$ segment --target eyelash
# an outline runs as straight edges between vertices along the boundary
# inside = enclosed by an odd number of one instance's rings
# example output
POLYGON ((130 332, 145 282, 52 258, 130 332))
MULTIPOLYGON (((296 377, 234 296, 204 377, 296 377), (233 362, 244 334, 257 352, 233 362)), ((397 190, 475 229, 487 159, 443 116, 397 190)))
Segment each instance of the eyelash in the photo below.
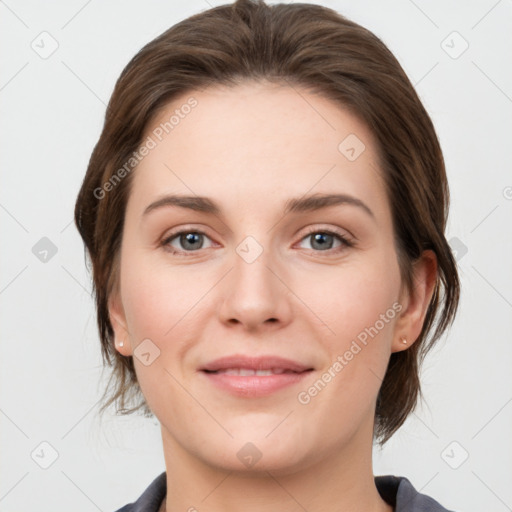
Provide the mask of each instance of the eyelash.
MULTIPOLYGON (((341 242, 342 246, 332 249, 328 249, 324 251, 309 249, 311 251, 318 253, 336 254, 345 249, 355 246, 355 242, 339 232, 332 230, 323 230, 316 228, 312 228, 301 238, 301 242, 305 239, 314 234, 324 234, 333 236, 341 242)), ((186 257, 190 256, 194 253, 200 251, 180 251, 168 248, 171 241, 183 234, 188 234, 192 233, 205 236, 205 237, 209 238, 207 234, 198 230, 186 229, 171 234, 163 239, 161 242, 161 246, 167 251, 168 251, 173 255, 181 257, 186 257)))

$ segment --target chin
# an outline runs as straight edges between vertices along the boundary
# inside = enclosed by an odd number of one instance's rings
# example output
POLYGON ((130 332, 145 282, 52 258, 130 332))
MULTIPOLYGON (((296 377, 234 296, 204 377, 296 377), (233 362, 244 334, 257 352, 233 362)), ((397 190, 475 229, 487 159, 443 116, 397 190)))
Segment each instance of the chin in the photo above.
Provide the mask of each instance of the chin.
POLYGON ((303 442, 300 438, 294 439, 288 435, 286 443, 283 439, 284 436, 278 436, 274 439, 272 433, 267 439, 263 433, 253 430, 237 436, 233 431, 234 439, 224 439, 224 443, 209 437, 213 445, 211 451, 208 446, 203 446, 202 454, 198 454, 208 465, 228 472, 236 472, 242 475, 253 476, 260 474, 268 477, 268 471, 274 475, 286 475, 294 473, 300 469, 307 466, 312 462, 308 456, 303 442))

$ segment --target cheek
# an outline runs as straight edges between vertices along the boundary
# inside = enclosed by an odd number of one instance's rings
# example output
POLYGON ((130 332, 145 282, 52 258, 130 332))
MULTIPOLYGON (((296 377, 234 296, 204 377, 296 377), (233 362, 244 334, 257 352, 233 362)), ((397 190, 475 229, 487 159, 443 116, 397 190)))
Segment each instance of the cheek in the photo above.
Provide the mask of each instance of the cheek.
POLYGON ((126 319, 134 353, 133 358, 138 382, 151 411, 161 412, 163 403, 170 417, 180 414, 185 406, 181 401, 183 393, 177 383, 183 380, 182 369, 179 364, 189 347, 190 341, 199 333, 192 331, 198 327, 193 321, 195 311, 194 306, 204 293, 200 285, 192 286, 195 281, 188 279, 187 274, 181 270, 160 266, 134 251, 122 261, 121 284, 126 319), (149 364, 145 363, 143 357, 139 358, 144 352, 149 352, 149 364))
POLYGON ((363 424, 369 424, 373 421, 375 410, 375 401, 388 365, 393 332, 400 306, 397 301, 400 282, 397 266, 381 252, 380 257, 364 258, 352 265, 347 265, 332 272, 329 280, 318 281, 313 279, 301 288, 308 298, 306 302, 322 321, 317 328, 317 334, 321 330, 327 334, 318 337, 326 354, 323 367, 302 388, 297 398, 301 411, 310 421, 305 422, 301 435, 305 438, 327 438, 335 440, 341 445, 347 442, 363 424), (323 431, 318 432, 318 424, 323 424, 323 431), (328 293, 324 285, 329 282, 328 293))
POLYGON ((153 262, 150 258, 138 257, 134 254, 125 259, 121 279, 123 295, 123 299, 129 330, 136 344, 140 337, 153 339, 157 345, 173 335, 173 331, 179 327, 181 322, 186 321, 194 314, 194 306, 203 295, 201 282, 196 280, 190 271, 177 267, 173 268, 153 262))
POLYGON ((378 331, 389 332, 393 326, 396 315, 396 306, 393 310, 393 305, 399 296, 400 280, 398 265, 393 263, 393 255, 387 257, 374 258, 378 261, 366 261, 362 260, 352 265, 341 266, 335 270, 331 268, 329 273, 324 280, 317 274, 313 278, 302 283, 302 295, 308 298, 304 301, 323 323, 328 334, 327 338, 334 340, 335 344, 342 345, 364 333, 359 337, 363 340, 366 330, 376 325, 378 331))
POLYGON ((332 397, 331 407, 340 414, 344 410, 350 410, 356 416, 365 414, 372 410, 372 400, 376 397, 389 361, 395 325, 401 306, 398 302, 400 283, 399 269, 395 254, 391 252, 385 256, 382 251, 379 256, 358 260, 357 264, 344 266, 331 273, 329 280, 310 280, 307 287, 303 285, 303 292, 308 298, 306 302, 322 321, 317 330, 325 331, 325 335, 321 337, 323 347, 327 356, 320 376, 327 384, 325 392, 322 384, 309 383, 321 390, 322 400, 328 401, 328 397, 332 397), (325 286, 325 281, 329 283, 328 290, 325 286))

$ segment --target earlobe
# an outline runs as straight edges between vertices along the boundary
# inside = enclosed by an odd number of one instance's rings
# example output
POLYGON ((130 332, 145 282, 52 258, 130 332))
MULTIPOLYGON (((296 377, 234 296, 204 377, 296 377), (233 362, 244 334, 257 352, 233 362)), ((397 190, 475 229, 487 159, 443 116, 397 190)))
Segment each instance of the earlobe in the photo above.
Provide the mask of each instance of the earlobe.
POLYGON ((437 259, 435 253, 431 250, 425 250, 418 261, 413 265, 413 289, 408 291, 407 296, 407 304, 396 323, 395 330, 395 338, 392 344, 392 352, 396 352, 405 350, 411 346, 417 339, 420 335, 423 327, 427 311, 434 291, 437 280, 437 259))
POLYGON ((109 317, 114 333, 114 341, 116 350, 123 355, 126 356, 132 355, 131 346, 129 339, 129 335, 126 323, 126 319, 123 306, 119 297, 118 294, 112 294, 108 302, 109 317))

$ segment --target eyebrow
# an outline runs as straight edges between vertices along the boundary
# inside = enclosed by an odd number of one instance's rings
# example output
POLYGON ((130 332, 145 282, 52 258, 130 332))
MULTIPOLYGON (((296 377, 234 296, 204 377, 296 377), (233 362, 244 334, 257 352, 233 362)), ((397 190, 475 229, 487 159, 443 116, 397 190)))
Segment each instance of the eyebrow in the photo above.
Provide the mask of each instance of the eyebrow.
MULTIPOLYGON (((364 202, 357 198, 346 194, 316 194, 312 195, 289 199, 285 204, 285 215, 289 213, 301 213, 314 211, 333 206, 346 204, 359 207, 375 220, 375 216, 372 211, 364 202)), ((221 215, 221 208, 210 198, 199 196, 171 195, 167 195, 148 205, 142 214, 144 216, 157 209, 165 207, 175 206, 195 211, 217 215, 221 215)))

